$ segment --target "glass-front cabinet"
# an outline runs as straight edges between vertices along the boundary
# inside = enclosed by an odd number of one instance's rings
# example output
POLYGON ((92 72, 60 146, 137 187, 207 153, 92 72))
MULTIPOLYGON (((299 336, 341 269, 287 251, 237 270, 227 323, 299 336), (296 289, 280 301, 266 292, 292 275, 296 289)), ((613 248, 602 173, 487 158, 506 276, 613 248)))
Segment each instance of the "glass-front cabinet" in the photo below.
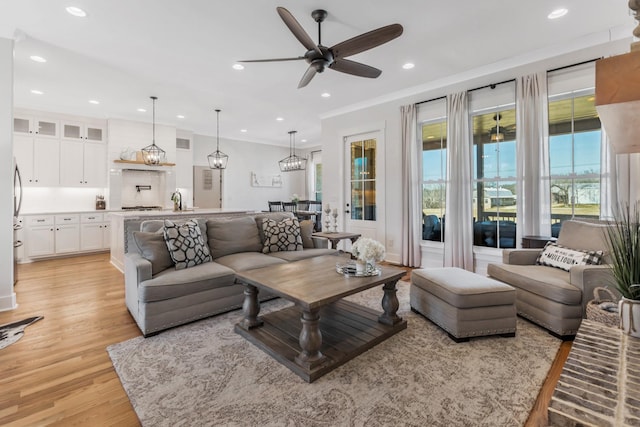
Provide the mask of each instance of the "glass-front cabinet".
POLYGON ((57 138, 59 135, 59 121, 31 116, 16 115, 13 120, 13 130, 16 134, 37 136, 57 138))

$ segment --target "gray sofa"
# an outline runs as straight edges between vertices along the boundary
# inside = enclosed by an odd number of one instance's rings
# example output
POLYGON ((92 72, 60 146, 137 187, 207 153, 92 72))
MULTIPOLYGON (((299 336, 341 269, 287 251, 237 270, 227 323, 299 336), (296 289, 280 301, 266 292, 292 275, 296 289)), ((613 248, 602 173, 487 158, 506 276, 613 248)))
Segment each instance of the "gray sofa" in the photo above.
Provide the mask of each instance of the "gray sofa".
MULTIPOLYGON (((140 223, 140 232, 132 232, 135 243, 127 245, 125 256, 125 298, 127 307, 145 337, 155 334, 166 329, 242 307, 244 287, 235 281, 235 272, 290 262, 317 256, 338 254, 334 249, 327 249, 327 240, 311 238, 313 224, 308 220, 301 223, 303 250, 284 252, 262 253, 264 238, 261 224, 266 217, 280 221, 294 216, 291 212, 256 214, 230 218, 201 218, 197 220, 204 240, 208 245, 213 261, 177 271, 164 242, 162 232, 164 220, 151 220, 140 223)), ((261 301, 275 296, 260 292, 261 301)))
MULTIPOLYGON (((553 267, 536 264, 536 260, 542 249, 523 249, 503 250, 503 264, 488 264, 488 275, 516 288, 516 306, 518 314, 544 327, 555 334, 564 338, 575 335, 582 320, 586 315, 586 308, 588 301, 592 300, 594 288, 613 284, 613 278, 609 264, 610 258, 607 253, 606 224, 571 220, 563 221, 557 244, 571 249, 592 251, 605 250, 601 265, 575 265, 568 271, 553 267)), ((613 286, 608 287, 614 292, 613 286)))

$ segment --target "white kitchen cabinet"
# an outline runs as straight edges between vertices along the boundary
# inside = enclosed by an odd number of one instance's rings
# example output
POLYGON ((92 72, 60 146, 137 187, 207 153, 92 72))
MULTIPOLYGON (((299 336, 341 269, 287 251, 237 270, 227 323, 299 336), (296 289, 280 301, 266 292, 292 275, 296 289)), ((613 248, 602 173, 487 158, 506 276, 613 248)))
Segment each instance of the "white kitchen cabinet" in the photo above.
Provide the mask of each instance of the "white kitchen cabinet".
POLYGON ((61 122, 62 133, 61 138, 64 140, 88 141, 100 143, 105 142, 106 128, 104 125, 81 121, 65 121, 67 120, 61 122))
POLYGON ((55 232, 54 217, 50 215, 46 216, 25 216, 27 228, 26 229, 26 253, 29 258, 54 255, 55 251, 55 232))
POLYGON ((80 250, 80 234, 79 215, 75 214, 71 214, 67 215, 55 215, 55 254, 63 254, 77 252, 80 250))
POLYGON ((62 140, 60 143, 60 185, 70 187, 80 186, 89 187, 105 187, 107 179, 106 174, 106 153, 105 146, 101 144, 87 142, 62 140))
POLYGON ((59 138, 59 122, 55 120, 27 115, 15 114, 13 128, 15 134, 35 136, 36 135, 47 138, 59 138))
POLYGON ((81 238, 80 249, 82 251, 93 251, 107 249, 109 248, 110 236, 109 224, 108 224, 102 213, 96 214, 81 214, 81 225, 80 234, 81 238))
POLYGON ((60 166, 59 162, 60 150, 60 142, 54 139, 14 134, 14 153, 18 165, 21 171, 23 185, 28 186, 55 186, 59 185, 59 174, 60 166))

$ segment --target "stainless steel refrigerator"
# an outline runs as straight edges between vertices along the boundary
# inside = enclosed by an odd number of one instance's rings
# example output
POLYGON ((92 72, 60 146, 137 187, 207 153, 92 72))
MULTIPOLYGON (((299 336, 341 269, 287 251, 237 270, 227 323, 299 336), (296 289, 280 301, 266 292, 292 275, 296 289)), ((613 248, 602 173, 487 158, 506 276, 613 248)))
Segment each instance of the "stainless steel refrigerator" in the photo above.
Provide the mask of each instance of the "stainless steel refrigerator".
POLYGON ((18 234, 22 227, 19 217, 22 201, 23 190, 19 168, 14 157, 14 183, 13 194, 14 204, 13 227, 13 244, 14 248, 13 252, 14 260, 13 266, 14 287, 18 280, 17 262, 18 258, 18 250, 23 245, 22 241, 18 239, 18 234))

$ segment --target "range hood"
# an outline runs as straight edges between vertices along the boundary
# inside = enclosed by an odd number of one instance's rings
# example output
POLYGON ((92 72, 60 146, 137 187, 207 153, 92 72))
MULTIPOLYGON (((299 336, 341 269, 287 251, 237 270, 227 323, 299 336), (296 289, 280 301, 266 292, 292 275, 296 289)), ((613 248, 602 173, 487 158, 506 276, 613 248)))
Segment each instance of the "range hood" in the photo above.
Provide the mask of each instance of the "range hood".
POLYGON ((596 61, 596 108, 614 151, 619 154, 640 152, 640 46, 635 42, 630 53, 603 59, 596 61))

